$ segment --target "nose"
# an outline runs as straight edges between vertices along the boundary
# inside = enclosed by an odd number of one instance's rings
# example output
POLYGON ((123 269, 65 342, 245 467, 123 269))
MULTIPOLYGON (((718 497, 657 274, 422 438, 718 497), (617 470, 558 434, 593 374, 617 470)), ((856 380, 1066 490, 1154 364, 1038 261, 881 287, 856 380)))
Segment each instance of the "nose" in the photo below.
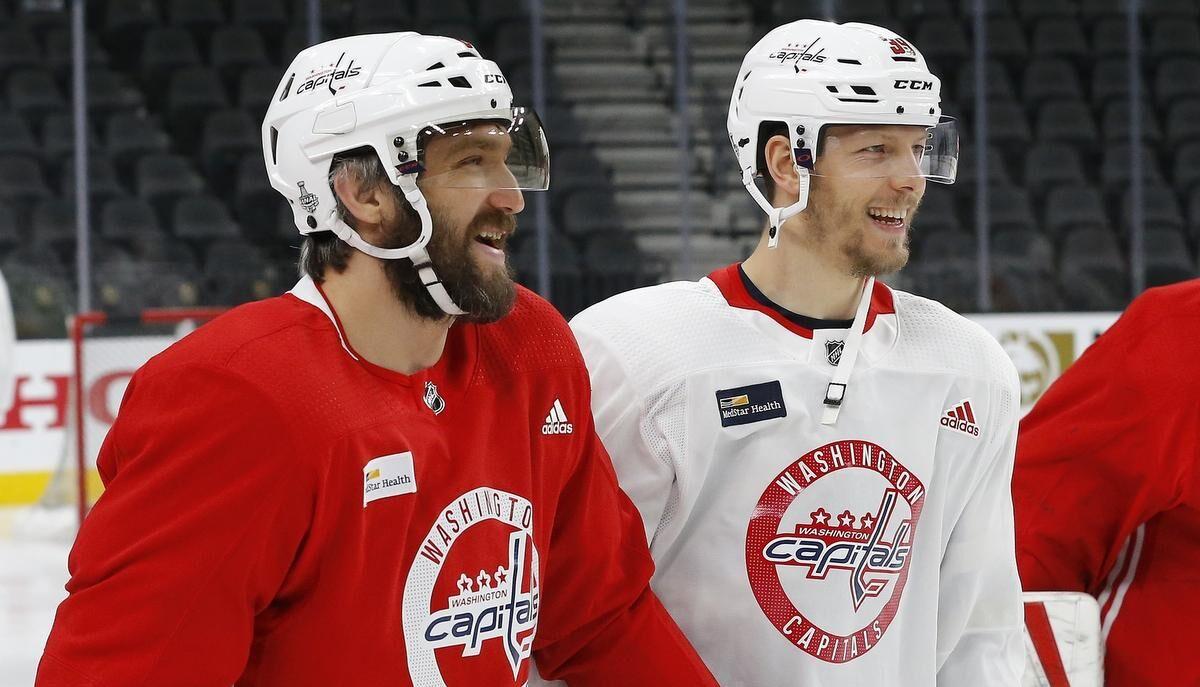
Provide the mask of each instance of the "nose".
POLYGON ((524 209, 525 204, 522 192, 516 189, 496 189, 489 196, 489 203, 494 207, 509 214, 518 214, 524 209))
POLYGON ((921 174, 921 161, 916 155, 907 155, 896 160, 890 178, 890 185, 897 190, 906 190, 912 192, 924 191, 926 180, 921 174))
POLYGON ((903 175, 901 176, 892 176, 890 179, 890 184, 892 188, 898 191, 906 191, 910 193, 923 194, 926 187, 926 180, 923 176, 909 175, 903 175))

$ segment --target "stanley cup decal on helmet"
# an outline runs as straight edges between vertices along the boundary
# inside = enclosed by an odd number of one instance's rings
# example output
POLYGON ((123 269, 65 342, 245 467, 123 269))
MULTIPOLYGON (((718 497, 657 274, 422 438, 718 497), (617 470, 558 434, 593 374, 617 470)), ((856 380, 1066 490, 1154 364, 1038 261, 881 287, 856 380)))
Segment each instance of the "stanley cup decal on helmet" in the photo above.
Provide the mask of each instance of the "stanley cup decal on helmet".
POLYGON ((426 200, 417 180, 424 172, 421 162, 427 138, 463 129, 462 125, 486 122, 510 139, 509 174, 476 182, 471 188, 546 190, 549 182, 548 146, 537 115, 530 109, 514 106, 512 93, 497 64, 482 57, 472 45, 450 38, 401 32, 339 38, 304 49, 285 70, 262 124, 263 155, 271 185, 292 204, 294 222, 301 235, 328 230, 359 251, 380 259, 409 259, 415 265, 422 282, 440 308, 449 315, 463 314, 439 279, 427 250, 434 226, 426 200), (327 182, 308 187, 298 179, 327 179, 335 155, 362 148, 374 149, 391 183, 399 188, 421 221, 421 233, 410 245, 386 249, 369 243, 338 216, 336 199, 327 182))
POLYGON ((315 194, 311 193, 306 190, 304 180, 297 183, 300 194, 298 199, 303 209, 310 214, 316 211, 319 205, 319 199, 315 194))
POLYGON ((769 218, 768 246, 776 247, 781 224, 807 207, 811 179, 821 152, 819 145, 824 127, 831 125, 910 125, 924 127, 929 131, 925 154, 920 161, 919 176, 941 183, 953 183, 957 168, 958 140, 954 120, 940 116, 940 80, 930 72, 921 54, 906 40, 886 28, 860 23, 841 24, 809 19, 788 23, 769 32, 746 54, 734 85, 726 124, 744 186, 769 218), (799 196, 791 203, 777 209, 755 184, 755 178, 770 173, 759 165, 760 135, 764 123, 777 124, 786 129, 799 182, 799 196))

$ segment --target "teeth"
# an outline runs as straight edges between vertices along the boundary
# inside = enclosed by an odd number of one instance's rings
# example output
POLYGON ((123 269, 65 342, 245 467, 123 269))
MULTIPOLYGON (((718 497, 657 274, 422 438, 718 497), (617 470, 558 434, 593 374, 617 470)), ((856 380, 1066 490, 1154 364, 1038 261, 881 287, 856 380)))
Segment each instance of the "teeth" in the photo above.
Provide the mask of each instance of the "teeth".
POLYGON ((873 216, 894 219, 905 219, 907 213, 906 209, 873 208, 869 208, 868 212, 873 216))

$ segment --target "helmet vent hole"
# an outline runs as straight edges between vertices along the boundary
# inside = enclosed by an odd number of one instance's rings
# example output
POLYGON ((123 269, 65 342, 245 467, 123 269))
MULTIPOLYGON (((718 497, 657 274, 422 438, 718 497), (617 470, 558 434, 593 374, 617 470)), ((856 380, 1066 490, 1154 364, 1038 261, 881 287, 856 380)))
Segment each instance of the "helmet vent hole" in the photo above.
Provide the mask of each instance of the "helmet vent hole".
POLYGON ((868 86, 852 85, 851 88, 855 94, 860 95, 876 95, 874 89, 868 86))
POLYGON ((861 66, 861 62, 859 60, 853 59, 840 58, 836 61, 843 64, 850 64, 857 65, 861 66))
POLYGON ((461 58, 475 58, 479 56, 471 52, 461 52, 456 55, 461 58))
POLYGON ((839 91, 838 87, 833 85, 827 85, 826 88, 829 92, 834 93, 838 93, 839 91))
POLYGON ((283 101, 287 98, 290 93, 291 88, 295 77, 294 71, 290 76, 279 97, 279 102, 283 101))
POLYGON ((445 68, 445 65, 441 62, 437 62, 427 68, 427 72, 428 71, 445 68))
POLYGON ((277 151, 278 129, 275 127, 271 127, 270 136, 271 134, 271 152, 272 164, 277 164, 277 151))
POLYGON ((449 84, 457 88, 471 88, 471 84, 465 77, 461 76, 456 76, 448 79, 449 84))
POLYGON ((914 62, 917 60, 913 57, 907 56, 892 56, 892 60, 900 62, 914 62))
POLYGON ((440 87, 443 85, 437 81, 431 81, 429 82, 425 82, 417 85, 419 87, 440 87))

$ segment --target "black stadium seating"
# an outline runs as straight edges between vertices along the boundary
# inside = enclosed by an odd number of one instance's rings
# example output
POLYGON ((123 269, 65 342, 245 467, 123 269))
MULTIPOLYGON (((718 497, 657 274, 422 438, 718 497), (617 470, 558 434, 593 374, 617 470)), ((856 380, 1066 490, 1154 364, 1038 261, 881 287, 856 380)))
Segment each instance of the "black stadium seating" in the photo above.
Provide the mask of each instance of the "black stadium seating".
MULTIPOLYGON (((548 109, 542 113, 553 151, 551 273, 556 303, 567 315, 610 293, 667 278, 695 278, 713 265, 741 258, 753 246, 764 219, 742 188, 723 128, 728 91, 742 54, 763 32, 788 19, 820 16, 831 6, 839 19, 878 22, 913 38, 943 80, 944 110, 960 119, 963 143, 958 186, 931 186, 915 224, 913 262, 892 282, 972 311, 978 286, 976 255, 975 44, 970 4, 945 0, 694 0, 689 3, 691 109, 675 111, 673 20, 668 2, 545 0, 548 109), (694 238, 687 272, 678 236, 680 164, 674 128, 682 116, 692 124, 691 215, 694 238)), ((1129 299, 1130 186, 1133 157, 1140 157, 1147 187, 1144 203, 1146 280, 1153 285, 1195 276, 1200 235, 1200 5, 1193 0, 1144 0, 1140 28, 1143 139, 1132 141, 1125 0, 988 0, 986 73, 991 289, 998 310, 1119 309, 1129 299)), ((286 63, 308 43, 307 0, 98 0, 88 3, 89 180, 100 303, 127 311, 150 305, 229 304, 284 288, 293 277, 297 240, 287 205, 268 185, 259 148, 261 120, 286 63)), ((0 0, 0 269, 39 294, 18 319, 23 337, 61 331, 62 319, 47 314, 70 303, 74 197, 74 123, 70 113, 71 43, 66 11, 27 10, 17 0, 0 0)), ((323 37, 391 30, 442 32, 475 42, 504 68, 520 100, 529 101, 532 79, 528 19, 523 3, 482 0, 323 0, 320 11, 323 37)), ((525 214, 512 259, 522 280, 536 282, 537 259, 532 212, 525 214)))

